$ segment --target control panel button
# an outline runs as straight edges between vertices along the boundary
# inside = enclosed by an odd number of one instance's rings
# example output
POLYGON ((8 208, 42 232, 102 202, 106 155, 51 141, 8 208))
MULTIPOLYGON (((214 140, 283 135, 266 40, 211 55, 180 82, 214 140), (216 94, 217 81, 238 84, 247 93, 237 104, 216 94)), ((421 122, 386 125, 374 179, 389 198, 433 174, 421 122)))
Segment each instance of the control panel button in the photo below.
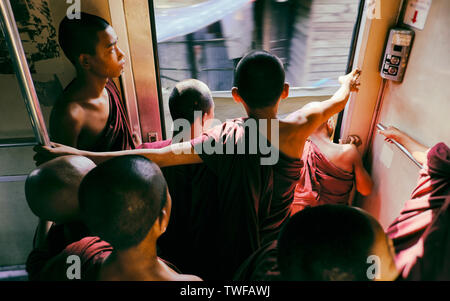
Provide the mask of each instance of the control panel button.
POLYGON ((398 70, 397 67, 395 67, 391 66, 390 68, 389 66, 388 73, 391 75, 396 75, 398 70))
POLYGON ((400 57, 396 56, 392 56, 390 60, 391 65, 392 64, 397 65, 400 63, 400 57))

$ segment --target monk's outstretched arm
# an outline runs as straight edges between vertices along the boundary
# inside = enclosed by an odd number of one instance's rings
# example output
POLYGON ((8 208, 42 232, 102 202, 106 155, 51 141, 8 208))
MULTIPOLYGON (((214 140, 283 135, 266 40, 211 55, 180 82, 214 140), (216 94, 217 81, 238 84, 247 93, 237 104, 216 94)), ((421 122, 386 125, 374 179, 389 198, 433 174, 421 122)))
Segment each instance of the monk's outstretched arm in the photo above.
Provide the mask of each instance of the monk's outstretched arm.
POLYGON ((202 163, 202 160, 198 154, 196 154, 190 142, 173 144, 160 149, 138 149, 110 152, 93 152, 81 150, 61 144, 54 143, 53 147, 37 145, 34 149, 36 153, 34 158, 37 165, 39 165, 56 157, 68 155, 78 155, 87 157, 97 164, 101 163, 115 157, 126 155, 141 155, 151 160, 161 167, 174 166, 178 165, 202 163))
POLYGON ((427 159, 427 153, 430 148, 420 143, 405 133, 396 128, 390 125, 386 130, 380 130, 379 133, 386 137, 385 140, 389 142, 393 139, 405 147, 413 156, 419 163, 423 165, 427 159))
POLYGON ((329 118, 343 110, 349 98, 350 92, 358 91, 358 80, 361 72, 359 69, 355 69, 350 73, 339 78, 341 86, 330 99, 320 102, 313 102, 309 103, 299 110, 288 115, 285 120, 288 121, 297 123, 299 127, 298 130, 305 139, 321 125, 329 119, 329 118))

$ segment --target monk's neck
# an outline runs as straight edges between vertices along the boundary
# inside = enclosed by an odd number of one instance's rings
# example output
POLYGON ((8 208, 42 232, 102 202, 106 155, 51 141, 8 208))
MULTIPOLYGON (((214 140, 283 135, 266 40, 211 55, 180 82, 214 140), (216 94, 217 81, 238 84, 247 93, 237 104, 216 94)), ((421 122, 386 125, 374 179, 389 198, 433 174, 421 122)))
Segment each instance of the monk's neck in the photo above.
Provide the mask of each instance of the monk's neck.
POLYGON ((265 120, 277 119, 278 104, 276 106, 258 109, 250 109, 246 108, 249 117, 254 119, 261 120, 267 119, 265 120))
POLYGON ((314 133, 310 135, 309 139, 316 144, 328 144, 332 143, 330 140, 330 138, 325 132, 321 131, 317 132, 314 132, 314 133))
POLYGON ((140 244, 139 246, 125 250, 113 251, 109 257, 105 261, 102 266, 100 278, 103 280, 146 280, 163 278, 164 269, 162 264, 157 256, 156 249, 156 245, 152 246, 140 244))
POLYGON ((93 99, 101 97, 104 92, 105 87, 108 81, 108 78, 102 77, 97 76, 90 73, 79 72, 76 77, 75 82, 76 87, 82 95, 81 99, 93 99))

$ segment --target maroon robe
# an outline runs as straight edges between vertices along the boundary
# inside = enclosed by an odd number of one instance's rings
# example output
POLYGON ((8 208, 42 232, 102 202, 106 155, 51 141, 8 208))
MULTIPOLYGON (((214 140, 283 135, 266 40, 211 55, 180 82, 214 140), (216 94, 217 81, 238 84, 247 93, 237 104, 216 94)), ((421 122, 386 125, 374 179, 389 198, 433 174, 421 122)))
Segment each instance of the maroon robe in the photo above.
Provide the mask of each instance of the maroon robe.
MULTIPOLYGON (((393 240, 396 253, 396 262, 397 268, 401 271, 404 278, 408 276, 412 268, 416 263, 417 259, 424 257, 421 261, 421 265, 428 263, 423 253, 432 254, 427 258, 435 260, 440 256, 448 257, 448 253, 441 254, 443 250, 436 246, 431 249, 425 250, 424 245, 428 235, 436 230, 430 228, 431 223, 438 225, 444 220, 446 215, 448 221, 448 207, 444 205, 450 194, 450 149, 443 143, 439 143, 429 150, 426 163, 420 171, 418 183, 416 187, 413 191, 410 200, 406 201, 400 214, 387 230, 387 235, 393 240), (445 217, 439 222, 435 222, 441 214, 445 217), (443 213, 443 208, 446 208, 443 213)), ((449 225, 448 223, 444 226, 448 229, 449 225)), ((448 231, 443 228, 442 231, 448 231)))
MULTIPOLYGON (((210 277, 204 279, 231 279, 238 268, 249 256, 263 245, 276 239, 281 227, 289 217, 295 186, 299 178, 299 172, 302 165, 301 160, 290 158, 280 152, 278 162, 274 165, 261 165, 261 159, 263 155, 259 152, 252 154, 248 149, 250 133, 244 125, 245 119, 239 118, 225 122, 221 125, 210 130, 199 137, 190 142, 203 161, 208 170, 215 176, 208 179, 208 186, 217 188, 216 194, 209 197, 209 202, 205 202, 204 207, 209 204, 209 208, 199 213, 200 217, 209 219, 203 224, 204 234, 200 249, 204 249, 203 254, 208 253, 207 261, 201 258, 197 258, 204 261, 203 265, 208 268, 210 277), (210 154, 201 151, 202 145, 218 144, 223 154, 216 153, 210 154), (247 147, 245 154, 237 154, 237 149, 242 142, 247 147), (234 154, 225 154, 228 147, 227 142, 234 146, 234 154), (208 215, 202 215, 204 211, 208 215)), ((260 135, 257 139, 266 139, 260 135)))
POLYGON ((111 245, 97 237, 86 237, 78 241, 72 243, 67 246, 58 254, 51 256, 44 250, 35 249, 30 253, 27 263, 27 270, 30 280, 49 280, 53 281, 58 280, 69 280, 66 275, 67 269, 70 265, 66 263, 68 256, 73 255, 79 256, 81 263, 80 271, 81 273, 81 280, 96 280, 100 266, 105 259, 110 255, 113 249, 111 245))
POLYGON ((109 79, 105 87, 109 96, 109 115, 107 123, 101 135, 93 146, 87 150, 96 152, 111 151, 116 151, 134 149, 135 145, 132 136, 131 128, 127 116, 126 111, 121 101, 118 89, 112 79, 109 79))
MULTIPOLYGON (((215 236, 214 224, 218 213, 217 202, 213 201, 217 198, 217 176, 203 164, 194 164, 166 167, 161 169, 167 182, 172 202, 171 218, 166 231, 158 240, 158 254, 173 263, 185 273, 197 275, 206 280, 216 279, 216 272, 211 262, 216 260, 214 249, 210 245, 210 237, 215 236)), ((140 144, 137 148, 157 149, 162 148, 171 144, 171 140, 140 144)))
POLYGON ((436 216, 431 224, 423 234, 423 249, 422 256, 417 257, 417 262, 413 265, 407 279, 410 280, 443 281, 441 280, 450 281, 450 196, 447 198, 443 207, 436 216))
POLYGON ((305 143, 302 159, 304 166, 301 170, 300 175, 300 179, 295 189, 294 200, 292 206, 292 215, 308 206, 314 206, 326 204, 342 204, 347 205, 353 188, 355 178, 354 173, 343 170, 332 163, 326 157, 312 141, 308 140, 305 143))
MULTIPOLYGON (((68 256, 75 255, 80 258, 80 263, 81 281, 93 281, 98 279, 99 274, 102 263, 108 258, 114 249, 110 244, 96 236, 89 236, 68 245, 56 256, 50 257, 43 250, 34 249, 30 255, 27 264, 27 270, 30 280, 65 281, 73 279, 67 279, 67 269, 72 265, 67 262, 68 256)), ((162 261, 170 267, 173 271, 180 273, 176 266, 158 257, 162 261)))
POLYGON ((281 280, 280 275, 277 259, 278 250, 277 249, 277 240, 270 242, 263 246, 255 252, 241 265, 239 269, 234 276, 233 280, 242 281, 274 281, 281 280))

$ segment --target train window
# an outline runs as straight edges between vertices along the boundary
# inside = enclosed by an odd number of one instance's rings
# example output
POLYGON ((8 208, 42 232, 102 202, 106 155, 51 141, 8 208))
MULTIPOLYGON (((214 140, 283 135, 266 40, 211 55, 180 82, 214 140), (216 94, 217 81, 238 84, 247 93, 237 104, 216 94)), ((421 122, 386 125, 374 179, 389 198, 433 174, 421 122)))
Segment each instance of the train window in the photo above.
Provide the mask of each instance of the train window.
POLYGON ((324 100, 333 94, 338 84, 337 78, 346 72, 354 25, 357 19, 359 0, 309 0, 305 1, 283 0, 237 0, 232 2, 224 0, 200 0, 194 1, 159 0, 154 1, 158 52, 161 82, 167 133, 170 137, 170 116, 167 106, 167 100, 170 92, 176 83, 187 78, 194 78, 204 81, 211 89, 216 102, 216 118, 223 120, 239 116, 243 114, 231 100, 231 88, 233 84, 233 69, 242 56, 252 49, 264 49, 276 54, 283 61, 286 71, 286 79, 291 85, 290 100, 280 105, 280 116, 293 111, 310 101, 324 100))

